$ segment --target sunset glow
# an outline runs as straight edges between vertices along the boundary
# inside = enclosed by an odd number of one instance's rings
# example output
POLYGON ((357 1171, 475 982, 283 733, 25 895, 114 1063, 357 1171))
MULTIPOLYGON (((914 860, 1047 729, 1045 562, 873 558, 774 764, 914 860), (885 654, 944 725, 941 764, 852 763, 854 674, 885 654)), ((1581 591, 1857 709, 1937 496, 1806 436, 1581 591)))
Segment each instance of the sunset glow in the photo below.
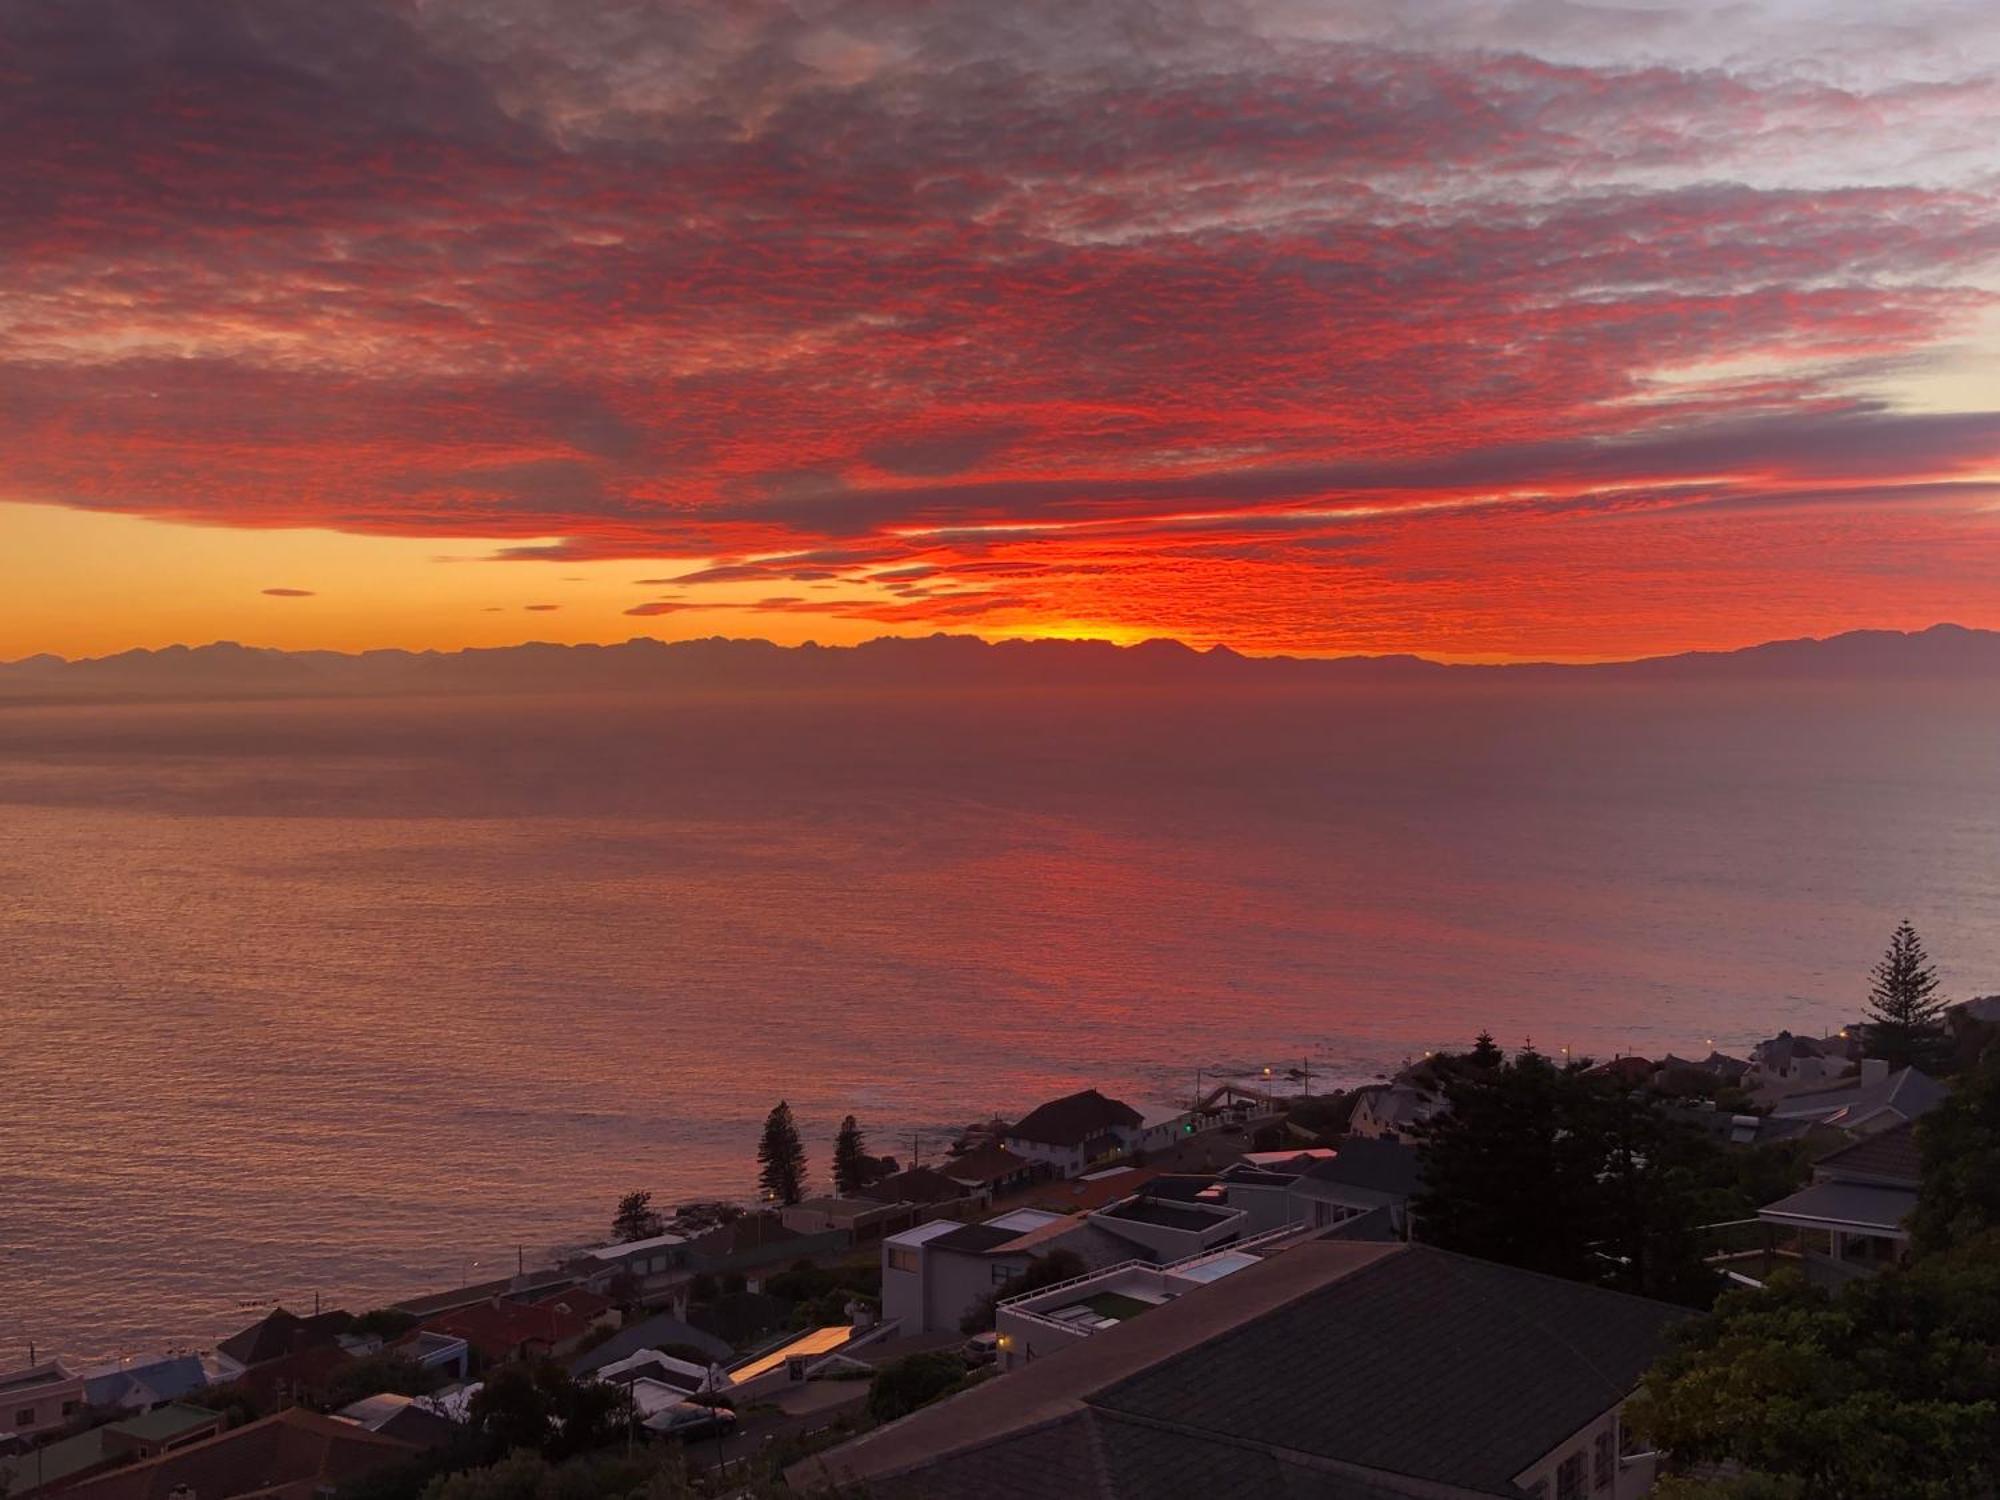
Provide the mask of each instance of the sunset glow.
POLYGON ((350 649, 733 634, 831 642, 944 629, 1004 637, 1167 635, 1254 652, 1414 651, 1454 659, 1627 656, 1861 627, 2000 624, 2000 7, 1956 4, 1387 6, 1331 0, 1050 4, 372 0, 340 6, 90 0, 0 15, 4 277, 0 305, 0 658, 217 639, 350 649))

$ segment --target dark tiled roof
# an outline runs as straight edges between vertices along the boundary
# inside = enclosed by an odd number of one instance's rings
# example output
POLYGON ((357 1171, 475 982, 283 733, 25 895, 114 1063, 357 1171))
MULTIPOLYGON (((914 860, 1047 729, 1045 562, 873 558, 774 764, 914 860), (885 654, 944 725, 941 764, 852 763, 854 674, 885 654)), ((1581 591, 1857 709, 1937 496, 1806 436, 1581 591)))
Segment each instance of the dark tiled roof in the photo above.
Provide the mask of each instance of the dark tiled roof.
POLYGON ((1194 1434, 1142 1425, 1114 1415, 1085 1409, 1012 1438, 969 1451, 945 1465, 872 1483, 867 1492, 879 1500, 1012 1500, 1059 1491, 1072 1500, 1391 1500, 1402 1492, 1282 1456, 1194 1434))
POLYGON ((1023 1231, 984 1224, 968 1224, 927 1241, 927 1248, 940 1249, 969 1254, 979 1254, 1021 1238, 1023 1231))
POLYGON ((1836 1177, 1888 1182, 1917 1186, 1921 1175, 1921 1154, 1916 1140, 1914 1122, 1906 1120, 1893 1127, 1845 1146, 1819 1159, 1814 1171, 1836 1177))
POLYGON ((1135 1128, 1143 1122, 1140 1113, 1121 1101, 1109 1098, 1093 1088, 1042 1104, 1008 1131, 1008 1138, 1061 1147, 1075 1147, 1117 1128, 1135 1128))
POLYGON ((1335 1156, 1312 1167, 1301 1178, 1302 1183, 1318 1182, 1365 1188, 1378 1192, 1408 1198, 1421 1189, 1420 1155, 1417 1148, 1393 1140, 1354 1138, 1343 1142, 1335 1156))
POLYGON ((1031 1169, 1033 1162, 996 1144, 992 1144, 947 1160, 941 1169, 942 1175, 958 1182, 986 1185, 1011 1179, 1031 1169))
POLYGON ((1430 1481, 1504 1492, 1512 1477, 1627 1396, 1664 1346, 1667 1327, 1688 1315, 1683 1309, 1414 1245, 1341 1277, 1284 1308, 1148 1368, 1089 1398, 1094 1407, 1430 1481))
POLYGON ((862 1188, 861 1195, 884 1204, 901 1202, 928 1204, 959 1199, 968 1196, 965 1186, 933 1168, 919 1165, 879 1180, 862 1188))
POLYGON ((1128 1202, 1114 1205, 1100 1211, 1102 1217, 1147 1224, 1187 1232, 1198 1232, 1214 1228, 1222 1221, 1218 1215, 1163 1200, 1156 1200, 1141 1196, 1128 1202))
POLYGON ((262 1319, 219 1343, 217 1350, 246 1367, 311 1348, 333 1343, 351 1325, 352 1317, 342 1310, 300 1317, 279 1306, 262 1319))
POLYGON ((670 1343, 700 1349, 713 1360, 725 1361, 734 1353, 728 1343, 671 1315, 665 1313, 646 1318, 623 1328, 608 1339, 574 1358, 568 1367, 572 1376, 579 1377, 645 1349, 661 1349, 670 1343))

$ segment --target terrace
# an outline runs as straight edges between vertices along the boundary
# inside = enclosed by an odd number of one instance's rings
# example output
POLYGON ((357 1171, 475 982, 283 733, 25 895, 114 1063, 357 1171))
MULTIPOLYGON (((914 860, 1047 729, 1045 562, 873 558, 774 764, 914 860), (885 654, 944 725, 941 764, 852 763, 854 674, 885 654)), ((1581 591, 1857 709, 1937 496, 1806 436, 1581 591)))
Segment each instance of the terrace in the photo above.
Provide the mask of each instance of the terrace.
POLYGON ((1165 1266, 1136 1259, 999 1302, 995 1321, 1002 1367, 1010 1369, 1140 1316, 1191 1292, 1259 1263, 1265 1254, 1289 1244, 1300 1235, 1297 1226, 1287 1226, 1219 1250, 1205 1251, 1165 1266))

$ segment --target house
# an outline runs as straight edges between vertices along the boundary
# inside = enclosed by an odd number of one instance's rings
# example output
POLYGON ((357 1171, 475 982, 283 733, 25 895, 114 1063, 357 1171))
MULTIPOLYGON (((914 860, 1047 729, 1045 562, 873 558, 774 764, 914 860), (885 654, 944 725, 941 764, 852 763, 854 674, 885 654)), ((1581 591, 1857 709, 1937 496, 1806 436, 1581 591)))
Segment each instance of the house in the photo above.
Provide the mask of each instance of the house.
POLYGON ((1913 1122, 1904 1121, 1847 1144, 1816 1161, 1809 1186, 1758 1210, 1759 1220, 1792 1238, 1791 1253, 1802 1260, 1808 1279, 1827 1286, 1875 1273, 1899 1262, 1907 1252, 1909 1236, 1905 1223, 1917 1205, 1921 1163, 1913 1122))
POLYGON ((1397 1083, 1358 1089, 1349 1119, 1348 1136, 1366 1139, 1390 1139, 1415 1144, 1420 1137, 1416 1128, 1446 1107, 1444 1101, 1412 1085, 1397 1083))
POLYGON ((205 1387, 209 1379, 198 1355, 186 1354, 147 1361, 122 1362, 85 1372, 85 1401, 92 1407, 141 1411, 183 1398, 205 1387))
POLYGON ((591 1373, 594 1380, 630 1389, 642 1383, 654 1388, 671 1389, 673 1401, 683 1400, 693 1395, 727 1389, 729 1378, 718 1363, 696 1363, 649 1348, 636 1351, 622 1358, 600 1366, 591 1373))
POLYGON ((1158 1174, 1156 1168, 1125 1165, 1099 1168, 1076 1177, 1040 1181, 1009 1196, 1006 1208, 1038 1208, 1065 1215, 1087 1212, 1127 1197, 1158 1174))
POLYGON ((847 1198, 823 1195, 780 1208, 778 1216, 782 1227, 798 1235, 840 1234, 848 1245, 878 1241, 883 1235, 910 1226, 918 1212, 916 1205, 899 1202, 881 1202, 865 1197, 847 1198))
MULTIPOLYGON (((544 1269, 466 1285, 393 1303, 395 1309, 422 1319, 457 1308, 490 1301, 494 1296, 514 1296, 530 1301, 578 1285, 578 1275, 560 1269, 544 1269)), ((587 1269, 595 1266, 594 1262, 587 1260, 582 1263, 587 1269)))
POLYGON ((1128 1262, 1051 1286, 1001 1299, 996 1308, 996 1353, 1000 1370, 1010 1370, 1051 1355, 1251 1266, 1294 1245, 1303 1231, 1295 1229, 1160 1265, 1128 1262))
POLYGON ((1234 1242, 1248 1233, 1249 1215, 1245 1210, 1199 1199, 1180 1200, 1143 1191, 1086 1215, 1086 1221, 1138 1248, 1130 1253, 1158 1261, 1175 1261, 1234 1242))
POLYGON ((1145 1120, 1139 1111, 1092 1088, 1042 1104, 1010 1128, 1003 1146, 1015 1156, 1046 1164, 1061 1176, 1075 1176, 1097 1163, 1126 1154, 1140 1144, 1145 1134, 1145 1120))
POLYGON ((1769 1113, 1774 1120, 1803 1120, 1844 1130, 1851 1134, 1867 1134, 1918 1118, 1944 1099, 1948 1091, 1946 1086, 1912 1066, 1891 1072, 1882 1059, 1863 1059, 1859 1074, 1834 1087, 1790 1094, 1773 1104, 1769 1113))
POLYGON ((58 1361, 46 1361, 0 1375, 0 1444, 19 1439, 30 1439, 59 1429, 86 1404, 86 1382, 58 1361))
POLYGON ((337 1341, 313 1346, 255 1364, 228 1383, 251 1396, 263 1409, 299 1404, 319 1405, 335 1376, 358 1357, 337 1341))
POLYGON ((692 1241, 682 1234, 667 1232, 639 1240, 600 1246, 584 1251, 566 1264, 563 1270, 583 1286, 600 1294, 616 1287, 631 1299, 642 1301, 672 1301, 678 1306, 685 1307, 687 1285, 695 1272, 692 1241))
POLYGON ((170 1403, 35 1448, 12 1459, 0 1458, 0 1493, 13 1500, 59 1488, 85 1477, 197 1442, 222 1431, 226 1419, 221 1413, 184 1404, 170 1403))
POLYGON ((937 1168, 941 1173, 974 1193, 983 1193, 989 1198, 1029 1184, 1037 1175, 1036 1163, 1028 1157, 1014 1153, 1001 1144, 993 1143, 944 1160, 937 1168))
POLYGON ((981 1205, 990 1200, 990 1194, 978 1192, 934 1167, 915 1165, 863 1187, 860 1195, 882 1204, 911 1204, 920 1208, 973 1199, 981 1205))
POLYGON ((418 1328, 396 1341, 393 1347, 398 1355, 411 1360, 424 1369, 443 1372, 452 1378, 463 1379, 470 1373, 470 1347, 463 1338, 418 1328))
POLYGON ((847 1231, 836 1228, 806 1234, 787 1227, 777 1213, 753 1213, 714 1228, 690 1242, 691 1263, 697 1271, 716 1276, 742 1273, 753 1284, 772 1272, 788 1269, 800 1261, 843 1254, 851 1243, 847 1231))
POLYGON ((569 1362, 569 1372, 574 1379, 582 1379, 641 1350, 658 1350, 671 1346, 698 1350, 712 1362, 726 1361, 734 1352, 728 1343, 667 1313, 660 1313, 625 1326, 604 1341, 574 1355, 569 1362))
POLYGON ((572 1289, 540 1303, 499 1297, 485 1303, 440 1314, 424 1322, 422 1330, 464 1340, 485 1362, 496 1363, 545 1355, 561 1358, 573 1352, 593 1328, 616 1328, 621 1318, 617 1308, 606 1296, 583 1289, 572 1289))
POLYGON ((827 1481, 859 1487, 876 1500, 994 1500, 1008 1495, 1060 1493, 1070 1500, 1139 1496, 1285 1496, 1298 1500, 1382 1500, 1396 1496, 1526 1496, 1541 1500, 1633 1500, 1651 1488, 1652 1456, 1626 1453, 1622 1407, 1687 1310, 1416 1245, 1352 1243, 1315 1239, 1246 1266, 1075 1343, 793 1467, 787 1476, 796 1490, 827 1481))
POLYGON ((1423 1190, 1419 1152, 1415 1147, 1390 1139, 1348 1138, 1331 1159, 1316 1163, 1291 1183, 1288 1192, 1295 1219, 1316 1227, 1329 1227, 1379 1211, 1385 1231, 1394 1238, 1408 1238, 1411 1200, 1423 1190))
POLYGON ((352 1326, 353 1317, 344 1311, 317 1312, 308 1317, 297 1316, 280 1306, 261 1319, 218 1343, 212 1355, 217 1383, 230 1383, 255 1367, 307 1351, 336 1345, 352 1326))
POLYGON ((465 1430, 460 1423, 445 1415, 425 1398, 384 1392, 351 1403, 334 1414, 338 1419, 352 1423, 368 1431, 409 1443, 421 1449, 446 1448, 461 1438, 465 1430))
POLYGON ((1659 1065, 1644 1057, 1628 1055, 1614 1058, 1590 1068, 1587 1076, 1608 1079, 1623 1087, 1635 1089, 1643 1087, 1651 1081, 1659 1065))
POLYGON ((1746 1083, 1751 1087, 1780 1085, 1811 1086, 1838 1078, 1846 1069, 1848 1058, 1844 1040, 1819 1040, 1782 1031, 1777 1036, 1760 1043, 1752 1049, 1746 1083))
POLYGON ((1032 1261, 1059 1248, 1077 1255, 1088 1269, 1146 1256, 1140 1244, 1065 1214, 1033 1209, 1018 1209, 978 1224, 940 1218, 883 1240, 882 1317, 897 1324, 900 1336, 957 1331, 963 1318, 990 1295, 1025 1273, 1032 1261))
POLYGON ((408 1461, 420 1451, 413 1445, 335 1418, 294 1408, 63 1488, 63 1500, 226 1500, 254 1494, 258 1500, 318 1500, 345 1483, 375 1471, 408 1461))

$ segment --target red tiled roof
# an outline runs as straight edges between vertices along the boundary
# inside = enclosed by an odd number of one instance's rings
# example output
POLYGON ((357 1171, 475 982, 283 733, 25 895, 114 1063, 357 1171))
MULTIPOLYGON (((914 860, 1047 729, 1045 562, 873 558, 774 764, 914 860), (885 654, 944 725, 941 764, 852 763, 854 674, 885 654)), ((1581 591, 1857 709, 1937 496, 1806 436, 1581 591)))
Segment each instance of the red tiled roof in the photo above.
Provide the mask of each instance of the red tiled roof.
POLYGON ((490 1360, 505 1360, 529 1345, 539 1345, 550 1349, 581 1336, 596 1317, 613 1304, 597 1294, 573 1290, 539 1304, 500 1298, 442 1313, 419 1324, 423 1330, 459 1337, 490 1360))

